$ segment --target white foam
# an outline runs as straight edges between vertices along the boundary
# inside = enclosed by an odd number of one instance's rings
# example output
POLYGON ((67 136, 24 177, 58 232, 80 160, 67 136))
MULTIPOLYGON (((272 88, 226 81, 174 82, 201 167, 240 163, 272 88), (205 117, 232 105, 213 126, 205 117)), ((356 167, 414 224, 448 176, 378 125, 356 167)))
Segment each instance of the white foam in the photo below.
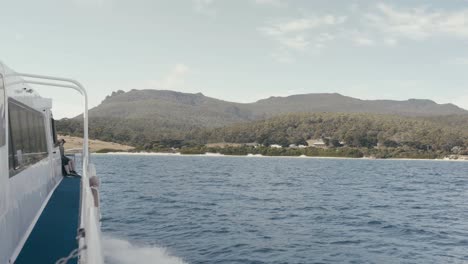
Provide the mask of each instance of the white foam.
POLYGON ((219 153, 215 153, 207 152, 203 155, 208 156, 224 156, 226 155, 219 153))
POLYGON ((169 254, 166 249, 154 246, 145 246, 135 245, 126 240, 105 236, 103 239, 103 246, 105 258, 105 262, 108 264, 131 264, 135 263, 144 264, 187 264, 186 262, 179 258, 169 254))
POLYGON ((110 152, 106 153, 93 153, 93 155, 122 155, 149 156, 180 156, 181 154, 180 152, 174 153, 156 152, 110 152))

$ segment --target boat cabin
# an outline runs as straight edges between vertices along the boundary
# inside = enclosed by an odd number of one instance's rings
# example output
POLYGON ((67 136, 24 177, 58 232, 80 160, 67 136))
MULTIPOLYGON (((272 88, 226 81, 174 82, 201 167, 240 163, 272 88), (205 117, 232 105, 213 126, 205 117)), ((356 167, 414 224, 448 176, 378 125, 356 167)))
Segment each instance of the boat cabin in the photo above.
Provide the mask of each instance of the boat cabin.
POLYGON ((89 162, 87 147, 82 154, 83 168, 81 178, 63 177, 62 172, 61 156, 57 143, 57 137, 52 111, 52 100, 41 97, 29 84, 45 85, 74 88, 70 85, 32 81, 24 78, 24 76, 50 80, 55 78, 15 73, 0 62, 0 238, 0 263, 103 263, 100 245, 99 214, 97 188, 89 184, 90 177, 95 177, 95 169, 89 162))

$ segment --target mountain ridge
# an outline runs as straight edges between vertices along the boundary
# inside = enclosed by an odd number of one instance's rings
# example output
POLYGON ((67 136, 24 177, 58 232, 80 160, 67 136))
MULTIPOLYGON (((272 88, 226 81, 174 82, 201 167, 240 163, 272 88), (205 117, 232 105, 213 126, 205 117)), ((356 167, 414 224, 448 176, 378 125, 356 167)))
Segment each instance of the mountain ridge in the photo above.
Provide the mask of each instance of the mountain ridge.
MULTIPOLYGON (((340 93, 309 93, 297 94, 285 96, 271 96, 267 98, 259 99, 253 102, 244 103, 231 101, 226 100, 204 95, 204 94, 200 92, 194 93, 189 93, 171 90, 141 89, 143 90, 133 89, 131 91, 125 92, 121 90, 115 91, 100 103, 104 103, 108 99, 116 95, 127 94, 134 92, 142 92, 157 93, 160 95, 169 94, 186 96, 190 96, 203 97, 209 99, 213 99, 218 101, 223 102, 242 105, 250 105, 259 103, 270 100, 279 99, 288 99, 296 97, 313 96, 335 96, 343 98, 358 100, 364 102, 391 102, 400 103, 404 102, 421 103, 427 103, 435 105, 455 107, 464 111, 468 114, 468 110, 458 106, 453 103, 438 103, 433 100, 429 99, 410 98, 405 100, 383 99, 362 99, 355 97, 344 95, 340 93)), ((144 99, 148 99, 146 96, 144 99)))
POLYGON ((421 116, 466 115, 468 111, 453 104, 440 104, 428 99, 388 100, 389 99, 367 100, 347 96, 337 93, 313 93, 292 95, 284 97, 274 96, 249 103, 237 103, 206 96, 201 93, 186 93, 168 90, 134 90, 126 92, 120 91, 114 92, 103 100, 101 104, 90 110, 90 117, 141 118, 151 117, 153 115, 160 115, 168 117, 168 111, 176 115, 189 117, 195 115, 194 118, 204 114, 208 118, 220 119, 213 125, 232 123, 238 121, 255 120, 282 114, 301 112, 330 112, 363 113, 393 114, 407 116, 421 116))

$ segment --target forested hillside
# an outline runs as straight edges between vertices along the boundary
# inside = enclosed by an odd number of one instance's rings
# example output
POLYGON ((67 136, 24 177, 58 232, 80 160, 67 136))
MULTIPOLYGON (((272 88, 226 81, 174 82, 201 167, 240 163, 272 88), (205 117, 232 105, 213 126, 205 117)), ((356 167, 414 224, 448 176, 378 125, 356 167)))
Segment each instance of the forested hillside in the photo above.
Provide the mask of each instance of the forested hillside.
MULTIPOLYGON (((133 90, 127 93, 119 91, 106 98, 102 104, 90 111, 90 138, 128 144, 149 150, 167 147, 177 147, 215 142, 246 143, 256 142, 263 145, 278 144, 285 146, 292 144, 304 144, 307 139, 323 139, 332 147, 372 148, 376 147, 405 148, 450 152, 455 147, 465 150, 468 146, 468 112, 451 104, 440 105, 428 100, 388 101, 366 101, 335 94, 313 94, 284 97, 274 97, 249 104, 232 103, 207 97, 201 94, 188 94, 169 91, 141 90, 133 90)), ((81 117, 71 119, 64 119, 57 122, 58 131, 63 134, 78 136, 82 134, 82 124, 81 117)))
POLYGON ((273 118, 266 120, 249 122, 221 128, 198 130, 189 134, 186 139, 196 141, 200 143, 217 142, 224 142, 243 143, 256 142, 264 145, 277 144, 285 146, 292 144, 305 144, 306 139, 324 139, 331 146, 340 146, 339 142, 350 147, 364 147, 371 148, 377 146, 393 147, 404 146, 420 149, 450 150, 457 146, 468 147, 468 130, 463 129, 468 121, 468 117, 456 117, 460 122, 448 127, 437 120, 431 121, 421 118, 404 117, 391 115, 339 113, 315 113, 313 114, 290 114, 273 118))
MULTIPOLYGON (((464 149, 468 147, 468 131, 465 127, 468 120, 468 116, 454 116, 446 117, 443 121, 417 117, 405 117, 390 115, 339 113, 305 113, 303 114, 291 114, 280 116, 265 120, 246 122, 233 125, 215 128, 195 128, 188 126, 184 129, 169 123, 160 123, 156 120, 132 120, 92 119, 90 126, 90 137, 100 139, 130 144, 139 147, 150 149, 160 146, 167 147, 179 146, 183 144, 204 144, 213 142, 249 143, 256 142, 263 145, 278 144, 285 146, 292 144, 303 144, 308 139, 323 139, 328 140, 330 146, 339 146, 339 141, 350 147, 362 147, 371 148, 376 146, 395 147, 408 147, 423 150, 441 150, 448 151, 458 146, 464 149), (450 120, 450 125, 445 124, 450 120)), ((75 120, 63 120, 58 123, 59 132, 67 134, 76 135, 81 135, 81 123, 75 120)))

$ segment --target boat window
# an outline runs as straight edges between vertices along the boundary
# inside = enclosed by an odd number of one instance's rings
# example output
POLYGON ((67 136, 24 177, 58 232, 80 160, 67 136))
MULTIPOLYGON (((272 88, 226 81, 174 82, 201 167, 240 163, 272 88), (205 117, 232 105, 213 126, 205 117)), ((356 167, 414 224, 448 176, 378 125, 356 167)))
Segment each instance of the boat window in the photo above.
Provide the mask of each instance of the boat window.
POLYGON ((14 164, 14 158, 13 147, 11 133, 11 129, 10 131, 8 140, 9 148, 9 161, 10 175, 12 175, 12 171, 15 165, 14 164))
POLYGON ((9 140, 10 148, 9 158, 10 174, 10 178, 20 171, 37 162, 47 157, 47 149, 45 127, 44 123, 45 119, 42 113, 27 106, 13 99, 9 99, 8 102, 9 112, 10 136, 9 140))
POLYGON ((3 81, 3 77, 0 73, 0 147, 5 145, 6 137, 6 125, 5 106, 5 91, 3 81))
POLYGON ((51 127, 52 135, 54 146, 57 146, 57 136, 55 123, 55 119, 51 118, 51 127))

